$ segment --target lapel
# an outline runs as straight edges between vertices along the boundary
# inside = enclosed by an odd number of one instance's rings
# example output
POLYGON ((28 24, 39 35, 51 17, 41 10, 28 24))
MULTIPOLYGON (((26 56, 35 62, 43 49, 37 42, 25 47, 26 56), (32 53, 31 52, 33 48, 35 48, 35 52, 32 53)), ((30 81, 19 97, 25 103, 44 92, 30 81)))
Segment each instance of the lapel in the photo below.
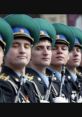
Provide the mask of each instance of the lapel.
POLYGON ((14 81, 19 87, 20 85, 20 77, 10 68, 6 66, 3 66, 2 69, 2 73, 4 73, 9 76, 10 80, 14 81))
POLYGON ((45 91, 47 89, 47 87, 44 81, 39 74, 39 73, 32 68, 27 67, 26 69, 26 73, 31 75, 34 76, 33 81, 39 86, 44 88, 45 91))
POLYGON ((78 89, 78 78, 77 81, 74 81, 69 71, 67 70, 66 69, 66 73, 68 80, 73 86, 77 91, 78 89))

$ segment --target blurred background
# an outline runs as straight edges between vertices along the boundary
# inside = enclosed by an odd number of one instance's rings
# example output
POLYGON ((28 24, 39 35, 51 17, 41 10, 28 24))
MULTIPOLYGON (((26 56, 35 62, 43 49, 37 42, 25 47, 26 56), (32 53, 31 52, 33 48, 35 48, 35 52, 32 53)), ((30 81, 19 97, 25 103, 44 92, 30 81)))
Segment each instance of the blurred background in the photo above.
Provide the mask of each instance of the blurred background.
MULTIPOLYGON (((75 26, 81 29, 82 31, 82 14, 26 14, 29 15, 32 17, 41 17, 47 19, 53 23, 54 22, 63 23, 67 25, 70 25, 75 26)), ((9 14, 0 14, 1 17, 3 17, 9 14)))

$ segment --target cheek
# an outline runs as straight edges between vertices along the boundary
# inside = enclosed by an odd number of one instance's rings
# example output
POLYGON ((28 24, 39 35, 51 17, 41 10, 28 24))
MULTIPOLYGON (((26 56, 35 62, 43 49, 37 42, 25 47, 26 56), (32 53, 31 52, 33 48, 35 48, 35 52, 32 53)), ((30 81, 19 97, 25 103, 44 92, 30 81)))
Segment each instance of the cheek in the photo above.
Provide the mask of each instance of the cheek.
POLYGON ((6 55, 9 60, 15 60, 16 56, 17 56, 17 52, 11 50, 6 54, 8 55, 6 55))
POLYGON ((49 56, 52 57, 52 52, 51 53, 50 51, 49 56))
POLYGON ((72 58, 73 59, 72 55, 69 55, 69 58, 68 63, 70 64, 74 63, 73 62, 72 58))
POLYGON ((27 53, 27 58, 31 58, 31 50, 28 50, 27 53))
POLYGON ((56 57, 56 53, 54 52, 52 52, 52 59, 55 59, 56 57))
POLYGON ((0 53, 0 58, 3 58, 4 56, 4 55, 1 51, 0 53))
POLYGON ((67 63, 69 59, 69 54, 67 53, 65 54, 64 55, 64 59, 65 57, 64 61, 67 63))
POLYGON ((79 57, 80 61, 82 60, 81 55, 80 53, 79 57))
POLYGON ((33 52, 32 55, 32 61, 35 63, 40 63, 42 61, 41 57, 42 59, 42 54, 39 50, 39 52, 33 52))
POLYGON ((42 56, 41 52, 33 51, 32 52, 31 56, 32 54, 32 58, 37 58, 39 55, 39 57, 42 56))

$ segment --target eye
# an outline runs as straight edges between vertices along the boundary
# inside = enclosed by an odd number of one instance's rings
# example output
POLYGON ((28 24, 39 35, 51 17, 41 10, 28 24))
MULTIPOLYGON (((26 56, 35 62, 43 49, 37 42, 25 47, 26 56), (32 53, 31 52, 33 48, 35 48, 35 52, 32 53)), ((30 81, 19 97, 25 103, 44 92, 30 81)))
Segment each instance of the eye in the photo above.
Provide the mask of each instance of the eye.
POLYGON ((63 50, 68 50, 68 47, 67 46, 63 46, 62 49, 63 50))
POLYGON ((12 46, 14 48, 16 48, 20 45, 18 43, 14 43, 12 46))
POLYGON ((41 50, 43 48, 40 46, 38 46, 37 45, 36 50, 41 50))
POLYGON ((53 47, 52 50, 56 50, 57 48, 58 47, 53 47))
POLYGON ((79 48, 76 49, 77 52, 81 52, 81 49, 79 48))
POLYGON ((31 48, 31 45, 27 44, 24 45, 24 46, 26 49, 31 48))
POLYGON ((52 47, 51 46, 47 46, 48 51, 49 50, 52 50, 52 47))

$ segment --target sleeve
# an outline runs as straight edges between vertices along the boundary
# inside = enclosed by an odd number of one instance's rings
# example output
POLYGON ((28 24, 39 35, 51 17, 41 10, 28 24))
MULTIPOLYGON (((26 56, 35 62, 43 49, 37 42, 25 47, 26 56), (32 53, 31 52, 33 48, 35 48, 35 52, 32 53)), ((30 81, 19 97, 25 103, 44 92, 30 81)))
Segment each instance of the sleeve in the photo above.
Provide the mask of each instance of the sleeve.
POLYGON ((0 103, 13 103, 14 102, 15 94, 14 90, 10 83, 6 81, 2 80, 0 80, 0 103))
POLYGON ((27 81, 24 85, 23 88, 23 92, 24 90, 25 95, 27 95, 30 101, 30 103, 38 103, 39 101, 37 97, 33 86, 31 82, 27 81))

